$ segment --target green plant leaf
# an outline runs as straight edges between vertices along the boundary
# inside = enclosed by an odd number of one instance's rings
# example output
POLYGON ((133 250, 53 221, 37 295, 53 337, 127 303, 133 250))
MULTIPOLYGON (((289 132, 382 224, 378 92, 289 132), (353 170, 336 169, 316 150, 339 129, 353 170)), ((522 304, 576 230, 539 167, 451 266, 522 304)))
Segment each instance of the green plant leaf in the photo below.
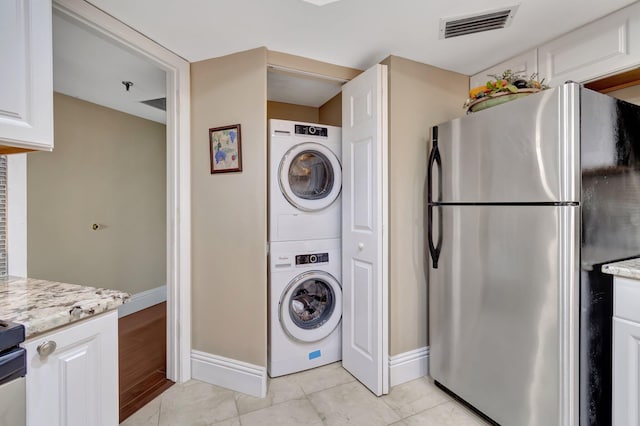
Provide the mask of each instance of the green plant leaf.
POLYGON ((514 93, 518 93, 518 88, 512 84, 507 84, 506 87, 510 92, 514 93))

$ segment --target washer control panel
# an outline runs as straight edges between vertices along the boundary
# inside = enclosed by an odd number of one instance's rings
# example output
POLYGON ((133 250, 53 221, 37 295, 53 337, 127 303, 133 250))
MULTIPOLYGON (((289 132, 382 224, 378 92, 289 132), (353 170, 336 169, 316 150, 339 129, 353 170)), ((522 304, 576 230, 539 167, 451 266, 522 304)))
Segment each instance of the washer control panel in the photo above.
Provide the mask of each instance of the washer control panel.
POLYGON ((329 253, 317 253, 315 254, 310 254, 296 255, 295 260, 295 265, 305 265, 310 264, 325 263, 329 262, 329 253))
POLYGON ((327 137, 328 135, 328 129, 325 127, 321 127, 304 125, 300 125, 296 124, 295 127, 295 134, 306 135, 318 136, 327 137))

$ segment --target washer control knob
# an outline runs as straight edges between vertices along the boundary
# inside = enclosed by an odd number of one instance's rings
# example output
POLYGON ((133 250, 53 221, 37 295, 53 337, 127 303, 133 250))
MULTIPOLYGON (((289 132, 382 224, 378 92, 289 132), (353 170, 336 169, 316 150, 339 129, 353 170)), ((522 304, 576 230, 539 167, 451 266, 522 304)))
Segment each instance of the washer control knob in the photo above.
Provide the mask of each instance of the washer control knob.
POLYGON ((317 256, 315 255, 310 255, 309 259, 310 263, 316 263, 317 261, 317 256))
POLYGON ((309 134, 310 134, 314 135, 316 132, 316 128, 314 127, 309 127, 309 134))

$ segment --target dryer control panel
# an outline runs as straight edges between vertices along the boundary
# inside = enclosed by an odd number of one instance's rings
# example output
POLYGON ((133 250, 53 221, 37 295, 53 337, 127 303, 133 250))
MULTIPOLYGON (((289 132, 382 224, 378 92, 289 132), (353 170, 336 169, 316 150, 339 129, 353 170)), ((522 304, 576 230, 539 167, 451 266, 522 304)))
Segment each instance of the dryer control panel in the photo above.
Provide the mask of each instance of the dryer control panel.
POLYGON ((312 254, 296 255, 295 260, 296 265, 303 265, 310 264, 325 263, 329 262, 329 253, 315 253, 317 254, 312 254))
POLYGON ((303 125, 295 124, 295 134, 308 135, 317 136, 328 137, 328 129, 325 127, 319 127, 315 126, 303 125))

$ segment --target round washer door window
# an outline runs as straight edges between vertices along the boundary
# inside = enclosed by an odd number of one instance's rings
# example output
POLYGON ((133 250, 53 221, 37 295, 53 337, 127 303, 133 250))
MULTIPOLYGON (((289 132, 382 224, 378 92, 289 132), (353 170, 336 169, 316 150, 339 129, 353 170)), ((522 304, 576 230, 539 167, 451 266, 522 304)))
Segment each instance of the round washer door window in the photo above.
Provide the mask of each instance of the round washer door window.
POLYGON ((279 309, 279 319, 284 330, 290 337, 303 342, 313 342, 323 339, 332 333, 341 320, 342 304, 342 290, 340 285, 334 277, 328 273, 320 271, 311 271, 299 275, 288 284, 280 300, 279 309))
POLYGON ((303 211, 318 211, 330 206, 340 195, 342 183, 341 165, 337 157, 328 147, 315 143, 303 143, 293 147, 283 156, 279 170, 279 181, 281 190, 286 199, 295 207, 303 211))

